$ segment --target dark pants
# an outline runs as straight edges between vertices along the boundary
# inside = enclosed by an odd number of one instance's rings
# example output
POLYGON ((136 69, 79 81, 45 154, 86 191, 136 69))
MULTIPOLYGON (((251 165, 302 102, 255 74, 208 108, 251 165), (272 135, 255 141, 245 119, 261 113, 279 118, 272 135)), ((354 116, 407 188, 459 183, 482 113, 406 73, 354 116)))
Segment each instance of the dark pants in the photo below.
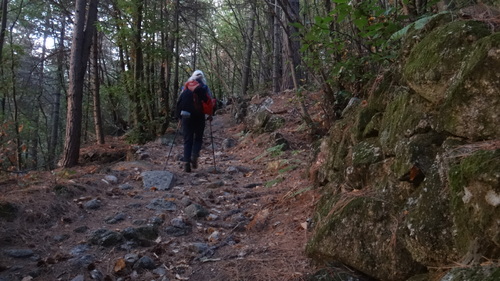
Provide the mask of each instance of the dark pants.
POLYGON ((184 162, 191 162, 192 157, 195 158, 199 157, 203 141, 203 136, 205 125, 205 120, 204 116, 199 117, 195 117, 183 117, 182 122, 184 142, 184 162))

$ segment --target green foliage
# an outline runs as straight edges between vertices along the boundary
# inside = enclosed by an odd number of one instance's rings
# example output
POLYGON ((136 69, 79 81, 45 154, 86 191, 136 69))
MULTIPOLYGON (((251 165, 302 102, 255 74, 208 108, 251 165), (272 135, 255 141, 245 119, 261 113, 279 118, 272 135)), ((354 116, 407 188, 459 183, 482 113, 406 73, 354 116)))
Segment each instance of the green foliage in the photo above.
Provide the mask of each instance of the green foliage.
POLYGON ((256 161, 268 155, 272 157, 278 157, 283 153, 283 149, 285 145, 285 144, 281 144, 269 148, 264 152, 253 159, 255 161, 256 161))
POLYGON ((57 172, 56 171, 56 176, 62 178, 66 179, 70 179, 78 173, 74 170, 70 169, 64 169, 57 172))
POLYGON ((420 30, 420 29, 424 28, 427 23, 437 16, 442 15, 440 14, 450 13, 447 11, 445 11, 440 13, 424 17, 404 27, 391 35, 390 40, 396 40, 400 39, 406 35, 410 29, 420 30))
POLYGON ((278 173, 281 174, 287 173, 287 172, 295 170, 298 167, 294 165, 289 165, 291 166, 288 166, 279 170, 278 173))
POLYGON ((282 176, 280 176, 276 178, 265 183, 265 187, 268 188, 272 187, 284 181, 284 177, 282 176))
POLYGON ((304 55, 304 59, 310 68, 321 73, 327 73, 323 76, 332 77, 326 82, 354 92, 362 84, 372 78, 386 62, 391 62, 396 56, 396 46, 388 44, 388 40, 401 26, 396 10, 392 7, 384 8, 380 7, 378 1, 361 1, 355 5, 346 0, 335 0, 335 8, 327 15, 314 17, 314 24, 307 26, 298 26, 303 34, 302 51, 304 55))
POLYGON ((154 132, 150 131, 146 131, 146 128, 151 128, 155 127, 150 124, 137 124, 137 126, 136 126, 127 132, 127 134, 126 139, 128 143, 133 144, 143 144, 149 141, 153 141, 155 137, 154 132))
POLYGON ((312 190, 313 187, 312 186, 308 186, 308 187, 303 188, 293 193, 286 196, 285 198, 292 198, 301 194, 308 191, 312 190))
POLYGON ((267 149, 266 151, 269 155, 273 157, 277 157, 281 155, 283 151, 285 144, 281 144, 274 146, 267 149))

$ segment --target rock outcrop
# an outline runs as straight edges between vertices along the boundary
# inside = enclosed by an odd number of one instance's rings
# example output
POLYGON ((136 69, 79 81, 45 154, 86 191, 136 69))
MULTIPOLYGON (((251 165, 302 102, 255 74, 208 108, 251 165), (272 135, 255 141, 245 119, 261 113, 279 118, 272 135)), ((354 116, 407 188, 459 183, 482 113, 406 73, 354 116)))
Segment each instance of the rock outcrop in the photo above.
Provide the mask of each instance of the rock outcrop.
POLYGON ((400 67, 387 72, 367 99, 336 122, 323 142, 317 160, 323 162, 315 177, 324 194, 317 207, 317 213, 314 219, 315 231, 307 246, 307 254, 319 261, 340 262, 379 280, 429 280, 436 268, 457 267, 446 274, 446 280, 467 280, 459 276, 477 276, 478 280, 493 280, 500 275, 499 266, 491 266, 491 261, 500 259, 500 34, 483 21, 456 21, 447 13, 434 18, 423 29, 410 31, 404 44, 400 67))

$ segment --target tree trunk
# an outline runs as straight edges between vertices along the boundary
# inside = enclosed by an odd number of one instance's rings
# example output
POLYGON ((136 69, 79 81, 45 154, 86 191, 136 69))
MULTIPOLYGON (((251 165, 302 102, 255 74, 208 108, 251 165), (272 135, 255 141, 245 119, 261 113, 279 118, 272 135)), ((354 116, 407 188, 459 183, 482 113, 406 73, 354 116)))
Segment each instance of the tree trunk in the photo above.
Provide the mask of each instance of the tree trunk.
POLYGON ((242 85, 241 94, 242 97, 246 96, 246 94, 248 87, 251 71, 251 60, 253 49, 254 33, 256 17, 256 7, 255 2, 251 2, 252 15, 250 19, 248 31, 246 35, 246 42, 245 59, 243 69, 242 85))
MULTIPOLYGON (((172 57, 172 45, 169 40, 167 31, 169 27, 167 23, 164 28, 161 32, 161 46, 165 49, 167 53, 166 57, 162 60, 160 68, 159 84, 160 100, 160 119, 163 119, 160 129, 159 134, 164 135, 169 125, 169 93, 168 89, 170 77, 170 69, 172 57)), ((167 22, 168 16, 168 10, 162 2, 161 12, 161 16, 162 22, 167 22)))
MULTIPOLYGON (((1 16, 0 35, 0 81, 2 85, 6 85, 3 83, 4 75, 3 65, 3 55, 2 57, 6 31, 7 23, 7 8, 8 0, 2 0, 1 7, 0 6, 2 14, 1 16)), ((4 86, 0 86, 1 91, 3 94, 3 96, 0 96, 0 116, 4 116, 5 114, 6 94, 7 90, 3 89, 4 86)))
MULTIPOLYGON (((40 111, 38 108, 39 104, 41 108, 44 108, 40 104, 41 97, 43 96, 45 91, 43 84, 45 80, 44 70, 47 50, 46 46, 47 40, 49 33, 48 29, 44 28, 44 34, 42 48, 40 67, 39 94, 37 97, 37 106, 33 111, 33 132, 31 133, 30 156, 31 162, 30 160, 31 168, 37 169, 36 168, 38 165, 38 160, 39 138, 39 121, 40 111)), ((50 15, 45 17, 45 26, 49 26, 49 24, 51 19, 50 15)))
POLYGON ((173 93, 174 97, 172 100, 177 100, 177 95, 180 89, 179 80, 179 75, 180 53, 179 49, 180 33, 179 35, 180 28, 179 24, 180 10, 180 0, 176 0, 175 17, 175 34, 174 38, 175 42, 175 61, 174 82, 173 89, 174 89, 173 93))
POLYGON ((144 123, 144 113, 141 107, 141 93, 144 79, 143 70, 144 65, 142 43, 142 22, 143 16, 142 12, 143 8, 143 2, 139 1, 133 15, 133 30, 134 34, 131 46, 132 44, 131 57, 134 59, 133 64, 133 89, 130 97, 132 109, 134 129, 138 138, 135 140, 141 143, 145 140, 143 139, 145 130, 144 123))
MULTIPOLYGON (((18 106, 17 93, 17 85, 16 81, 17 77, 17 72, 16 70, 14 56, 15 58, 14 50, 15 49, 11 48, 11 60, 10 68, 11 74, 12 94, 12 110, 13 110, 12 114, 13 118, 14 134, 14 138, 16 146, 16 150, 15 165, 17 170, 20 171, 22 167, 22 153, 24 149, 22 146, 22 142, 20 134, 22 130, 19 121, 19 112, 20 110, 18 106)), ((9 40, 12 46, 13 44, 13 32, 14 24, 10 28, 9 36, 9 40)))
POLYGON ((279 20, 280 22, 279 15, 282 13, 278 5, 278 0, 275 0, 274 11, 274 18, 273 51, 273 92, 276 93, 280 92, 280 88, 281 66, 281 35, 280 37, 281 32, 280 25, 279 20))
POLYGON ((303 77, 302 72, 301 66, 300 45, 300 39, 298 35, 299 31, 297 27, 291 25, 291 23, 295 23, 299 22, 300 16, 299 11, 300 13, 300 7, 299 0, 290 0, 290 13, 291 15, 289 25, 290 32, 289 33, 291 53, 291 63, 293 68, 294 78, 293 76, 294 82, 294 87, 297 88, 301 83, 303 77))
POLYGON ((194 40, 193 44, 194 46, 192 52, 193 53, 192 70, 196 70, 197 68, 197 61, 198 43, 198 12, 196 8, 195 10, 195 15, 194 22, 196 23, 193 28, 194 28, 194 30, 193 34, 194 40))
POLYGON ((71 49, 69 81, 66 132, 63 154, 61 165, 66 168, 72 167, 78 164, 82 121, 82 107, 84 79, 92 41, 92 37, 95 29, 95 23, 97 20, 97 0, 76 0, 75 11, 75 22, 71 49))
POLYGON ((99 45, 100 41, 98 38, 98 33, 97 29, 94 33, 94 37, 92 47, 92 74, 91 84, 93 96, 93 109, 94 125, 96 136, 96 140, 97 144, 104 144, 105 142, 103 128, 101 113, 100 88, 99 60, 99 45))
POLYGON ((60 123, 60 108, 61 94, 64 88, 64 51, 65 29, 65 20, 62 20, 61 23, 62 24, 61 28, 60 39, 58 44, 57 61, 57 73, 58 79, 57 88, 54 93, 54 98, 52 108, 51 118, 52 122, 50 138, 48 148, 48 160, 49 168, 52 169, 56 167, 55 163, 57 146, 59 137, 60 123))

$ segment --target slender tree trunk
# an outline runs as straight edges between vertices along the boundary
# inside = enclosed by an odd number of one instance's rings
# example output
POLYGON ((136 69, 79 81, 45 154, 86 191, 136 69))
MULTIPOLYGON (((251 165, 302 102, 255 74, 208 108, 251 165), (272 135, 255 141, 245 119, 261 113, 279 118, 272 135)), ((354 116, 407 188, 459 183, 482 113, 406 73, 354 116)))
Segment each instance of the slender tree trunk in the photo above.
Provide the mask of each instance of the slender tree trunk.
POLYGON ((180 33, 179 35, 180 29, 179 23, 180 11, 180 0, 176 0, 175 17, 175 49, 175 61, 174 82, 174 90, 173 95, 174 93, 175 97, 173 100, 177 100, 177 95, 179 91, 180 86, 179 85, 179 74, 180 54, 179 45, 180 37, 180 33))
POLYGON ((282 13, 278 5, 278 0, 275 0, 274 13, 274 28, 273 41, 274 39, 273 48, 273 92, 276 93, 280 92, 280 88, 281 66, 281 35, 280 37, 281 31, 279 21, 280 21, 279 16, 282 13))
MULTIPOLYGON (((31 134, 30 157, 31 161, 30 162, 32 168, 36 168, 38 165, 38 158, 39 136, 39 122, 40 110, 37 108, 40 104, 40 100, 44 93, 44 88, 43 84, 45 80, 44 72, 46 56, 47 51, 46 44, 49 33, 48 29, 44 29, 44 36, 43 38, 42 49, 40 67, 39 94, 37 97, 37 106, 33 113, 34 114, 33 119, 34 126, 33 127, 33 133, 31 134)), ((45 21, 45 26, 49 26, 50 20, 50 15, 47 15, 45 21)))
POLYGON ((265 18, 266 24, 263 26, 266 26, 264 31, 262 31, 262 36, 265 36, 261 40, 262 44, 265 48, 264 47, 264 52, 262 60, 263 64, 262 66, 263 70, 263 77, 266 87, 272 87, 273 52, 273 41, 268 39, 273 38, 274 30, 274 17, 272 12, 268 10, 265 14, 266 14, 266 20, 265 18))
POLYGON ((5 83, 3 83, 4 78, 3 59, 3 50, 7 25, 7 8, 8 0, 2 0, 1 5, 1 14, 0 37, 0 81, 2 85, 1 87, 0 85, 0 91, 2 94, 2 96, 0 96, 0 116, 4 116, 5 114, 6 95, 7 91, 4 87, 5 83))
POLYGON ((300 13, 300 7, 299 0, 289 0, 290 6, 291 22, 289 22, 289 27, 290 31, 289 38, 290 36, 291 57, 292 55, 291 61, 293 69, 294 77, 294 87, 297 88, 301 83, 303 77, 302 72, 301 66, 300 45, 300 39, 298 35, 299 29, 294 26, 290 24, 299 22, 300 16, 299 11, 300 13))
MULTIPOLYGON (((192 71, 197 69, 197 61, 198 43, 198 11, 199 10, 195 9, 195 17, 194 22, 196 23, 194 26, 194 39, 193 46, 194 44, 193 51, 192 71)), ((197 0, 195 0, 195 5, 197 4, 197 0)))
MULTIPOLYGON (((167 51, 167 55, 162 61, 160 68, 159 84, 160 98, 160 116, 163 121, 160 128, 160 135, 163 135, 166 131, 169 125, 169 96, 168 87, 170 71, 170 67, 172 55, 172 50, 170 42, 166 30, 168 30, 168 25, 167 23, 160 33, 161 39, 161 46, 167 51)), ((168 9, 164 6, 164 2, 161 2, 161 18, 162 22, 167 22, 168 16, 168 9)))
POLYGON ((144 112, 142 112, 141 103, 141 93, 144 79, 143 70, 144 66, 142 44, 142 22, 143 16, 142 12, 143 8, 143 1, 138 1, 133 17, 133 25, 134 35, 132 44, 132 48, 133 68, 134 77, 133 78, 133 89, 131 95, 131 103, 133 116, 134 130, 136 130, 139 137, 138 142, 143 142, 142 138, 145 128, 143 123, 144 119, 144 112))
POLYGON ((91 73, 92 77, 91 82, 93 97, 93 109, 94 125, 96 136, 96 142, 99 144, 104 144, 105 142, 103 128, 101 113, 100 88, 99 60, 99 47, 100 41, 98 37, 98 33, 97 29, 94 33, 94 37, 92 47, 92 69, 91 73))
MULTIPOLYGON (((14 128, 14 137, 16 146, 16 150, 15 165, 17 170, 20 171, 22 167, 22 153, 24 149, 22 146, 22 142, 20 134, 22 130, 20 126, 19 119, 19 110, 17 96, 17 89, 16 84, 17 74, 14 57, 15 57, 14 48, 11 48, 11 62, 10 67, 11 75, 12 95, 13 124, 14 128)), ((10 26, 9 39, 10 43, 12 46, 14 42, 13 39, 13 31, 14 25, 10 26)))
POLYGON ((248 31, 246 35, 246 44, 245 59, 243 69, 241 96, 245 97, 247 92, 251 71, 251 60, 253 49, 254 33, 256 17, 256 7, 255 2, 251 2, 252 15, 250 19, 248 31))
POLYGON ((60 121, 60 107, 61 95, 63 91, 64 87, 64 51, 65 29, 65 21, 63 17, 62 23, 59 44, 58 42, 57 65, 57 73, 58 79, 57 88, 54 93, 53 105, 51 116, 52 122, 50 138, 48 148, 48 160, 49 168, 53 170, 56 166, 55 163, 58 140, 59 140, 60 121))
POLYGON ((84 79, 93 36, 97 19, 97 0, 76 0, 75 11, 75 21, 71 50, 69 79, 68 102, 66 130, 66 134, 62 160, 61 161, 62 166, 66 168, 72 167, 78 164, 82 121, 82 107, 84 79))

